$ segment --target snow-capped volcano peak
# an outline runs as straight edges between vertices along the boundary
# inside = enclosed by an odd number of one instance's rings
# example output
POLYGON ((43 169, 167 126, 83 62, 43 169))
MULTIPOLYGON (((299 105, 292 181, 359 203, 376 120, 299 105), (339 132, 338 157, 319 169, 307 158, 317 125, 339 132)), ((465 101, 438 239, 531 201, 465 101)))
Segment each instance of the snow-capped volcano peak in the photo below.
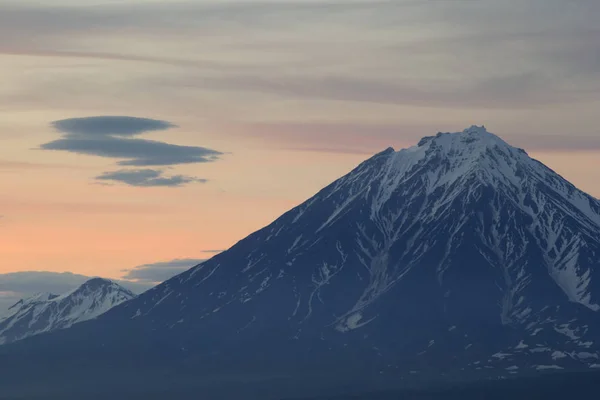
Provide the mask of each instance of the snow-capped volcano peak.
POLYGON ((496 149, 511 152, 519 150, 510 145, 501 138, 490 132, 484 127, 479 127, 474 125, 458 133, 440 133, 431 141, 439 148, 451 156, 451 152, 472 151, 479 153, 492 149, 496 149))
POLYGON ((438 133, 437 135, 423 138, 417 145, 397 151, 390 147, 366 161, 350 173, 333 184, 336 190, 349 191, 352 195, 347 204, 367 192, 372 199, 372 216, 379 212, 397 191, 409 191, 413 197, 432 194, 439 191, 441 196, 437 200, 438 204, 447 203, 465 191, 476 191, 482 185, 489 185, 515 189, 526 171, 531 172, 533 176, 544 176, 549 170, 530 158, 525 151, 511 146, 499 137, 489 132, 484 128, 475 125, 461 132, 451 133, 438 133))
POLYGON ((59 295, 48 293, 40 293, 19 301, 9 309, 7 315, 0 316, 0 344, 11 342, 41 333, 69 327, 73 324, 98 317, 117 305, 134 298, 135 294, 112 281, 100 278, 94 278, 87 281, 77 288, 69 292, 59 295))
POLYGON ((450 174, 449 179, 457 178, 476 168, 506 169, 506 167, 514 167, 517 162, 530 159, 524 151, 511 146, 499 137, 489 132, 483 127, 473 126, 460 132, 452 133, 439 133, 435 136, 425 137, 415 146, 395 152, 392 163, 399 164, 400 173, 407 168, 405 164, 412 166, 416 164, 426 164, 430 168, 438 166, 442 167, 437 174, 450 174))
MULTIPOLYGON (((546 166, 481 127, 474 126, 458 133, 440 133, 423 139, 415 146, 397 151, 388 147, 268 225, 243 239, 229 249, 154 288, 92 322, 63 333, 53 354, 64 359, 64 343, 77 346, 71 353, 76 366, 83 357, 97 367, 98 359, 110 369, 115 358, 94 356, 152 353, 145 359, 162 369, 166 358, 191 371, 235 372, 296 375, 299 371, 347 373, 349 366, 359 368, 353 376, 375 372, 396 382, 421 376, 494 377, 547 370, 597 368, 600 360, 600 202, 581 191, 546 166)), ((57 336, 40 339, 39 349, 57 336)))
POLYGON ((334 184, 341 190, 348 190, 352 192, 371 191, 374 182, 380 182, 378 192, 373 202, 373 212, 379 210, 390 198, 391 194, 397 190, 406 190, 408 185, 415 195, 430 194, 440 190, 441 197, 437 203, 450 201, 456 196, 466 191, 472 194, 482 187, 494 187, 510 196, 525 208, 529 207, 525 202, 528 197, 535 194, 542 187, 567 201, 579 217, 600 226, 600 202, 592 197, 580 191, 556 173, 541 163, 531 158, 524 150, 511 146, 501 138, 481 127, 474 125, 460 132, 452 133, 439 133, 435 136, 425 137, 415 146, 397 151, 390 148, 369 159, 349 174, 334 184))

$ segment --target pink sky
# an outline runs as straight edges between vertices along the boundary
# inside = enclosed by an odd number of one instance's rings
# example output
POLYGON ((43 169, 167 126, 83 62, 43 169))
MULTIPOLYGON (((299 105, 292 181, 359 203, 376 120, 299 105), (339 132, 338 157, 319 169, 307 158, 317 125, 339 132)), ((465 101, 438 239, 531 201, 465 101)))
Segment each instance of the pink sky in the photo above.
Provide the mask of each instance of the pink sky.
POLYGON ((15 2, 0 0, 0 128, 0 273, 31 270, 66 271, 117 278, 137 265, 182 258, 206 258, 205 250, 224 249, 301 202, 369 156, 389 146, 399 148, 415 144, 420 137, 480 124, 536 157, 592 195, 600 198, 600 132, 597 116, 600 105, 600 72, 589 55, 599 44, 587 31, 578 30, 582 20, 592 18, 597 9, 543 9, 537 14, 513 7, 512 1, 465 9, 400 2, 376 7, 360 1, 328 8, 319 1, 289 4, 280 0, 269 3, 213 1, 179 2, 168 9, 165 3, 124 1, 119 4, 83 7, 96 1, 15 2), (178 187, 135 187, 117 181, 105 186, 93 178, 120 169, 115 158, 38 149, 65 136, 50 125, 56 120, 115 115, 157 119, 174 123, 176 128, 145 133, 140 138, 184 146, 200 146, 224 153, 215 162, 180 164, 159 167, 166 176, 182 175, 208 179, 207 183, 192 182, 178 187), (561 24, 553 23, 561 14, 561 24))

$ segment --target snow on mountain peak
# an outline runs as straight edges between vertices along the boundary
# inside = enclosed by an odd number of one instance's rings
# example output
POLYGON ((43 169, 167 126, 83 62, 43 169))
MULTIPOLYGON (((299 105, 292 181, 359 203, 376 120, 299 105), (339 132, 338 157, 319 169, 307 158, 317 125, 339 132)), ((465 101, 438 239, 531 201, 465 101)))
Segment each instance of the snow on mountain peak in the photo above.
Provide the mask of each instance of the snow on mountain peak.
POLYGON ((480 155, 489 149, 500 149, 511 152, 516 151, 522 152, 524 151, 512 147, 501 138, 490 132, 483 126, 479 127, 474 125, 469 128, 465 129, 461 132, 450 133, 448 132, 440 132, 435 136, 427 137, 422 139, 417 146, 435 150, 439 153, 443 153, 447 156, 452 157, 467 152, 471 153, 472 158, 480 155))
POLYGON ((103 278, 97 277, 95 277, 88 280, 84 283, 81 285, 84 287, 89 287, 110 286, 117 285, 116 283, 111 280, 103 278))
POLYGON ((421 180, 424 184, 412 189, 430 194, 441 188, 446 188, 460 181, 463 185, 455 191, 447 191, 448 195, 456 194, 462 190, 471 190, 482 184, 502 185, 512 187, 517 185, 518 175, 525 169, 536 170, 541 174, 539 165, 528 157, 527 153, 508 144, 499 137, 489 132, 483 127, 473 126, 460 132, 452 133, 439 133, 435 136, 425 137, 415 146, 395 151, 391 148, 379 153, 362 164, 336 184, 340 189, 348 185, 353 186, 352 192, 369 189, 373 182, 381 182, 378 192, 373 202, 373 213, 377 212, 384 204, 390 200, 393 193, 415 179, 421 180), (368 180, 363 178, 369 174, 368 180))
POLYGON ((113 291, 116 293, 120 293, 124 294, 128 296, 135 296, 132 292, 126 289, 115 282, 111 280, 103 278, 92 278, 87 281, 80 286, 78 290, 84 292, 91 292, 104 290, 105 291, 113 291))
POLYGON ((537 195, 542 187, 567 201, 569 210, 587 226, 594 229, 600 226, 600 202, 579 190, 545 165, 529 157, 526 151, 512 146, 482 126, 474 125, 460 132, 442 133, 424 138, 415 146, 395 151, 391 147, 377 154, 361 164, 355 169, 332 185, 335 191, 346 191, 350 194, 322 227, 326 227, 354 201, 367 195, 371 198, 373 218, 399 192, 410 190, 414 198, 440 191, 441 197, 437 199, 437 204, 432 211, 441 210, 455 198, 465 192, 475 195, 483 187, 492 187, 510 197, 529 213, 528 197, 537 195))
POLYGON ((112 281, 100 278, 92 278, 70 292, 59 295, 48 293, 40 293, 19 301, 8 310, 8 314, 0 317, 0 344, 11 342, 41 333, 69 327, 76 323, 84 321, 98 317, 117 305, 136 297, 134 293, 112 281))
MULTIPOLYGON (((418 145, 397 151, 389 149, 376 155, 330 186, 321 200, 340 199, 329 216, 319 228, 317 233, 334 224, 361 204, 368 204, 370 218, 385 232, 400 221, 410 218, 416 226, 428 223, 437 223, 461 210, 466 214, 463 218, 468 218, 473 207, 486 207, 492 221, 499 221, 508 208, 530 221, 527 229, 543 249, 550 274, 571 301, 581 304, 593 310, 600 310, 599 299, 593 301, 590 294, 592 271, 577 261, 577 251, 584 251, 588 243, 600 244, 600 202, 575 187, 548 167, 530 157, 524 150, 513 147, 483 127, 473 126, 460 132, 442 133, 422 139, 418 145), (409 216, 401 207, 399 200, 407 207, 411 207, 409 216), (577 228, 566 228, 573 222, 577 223, 577 228)), ((320 199, 318 194, 316 199, 309 200, 309 206, 320 199)), ((306 206, 301 206, 302 214, 307 215, 306 206)), ((387 240, 394 243, 395 236, 390 236, 387 240)), ((521 240, 532 240, 525 235, 521 240)), ((502 240, 497 232, 496 240, 502 240)))

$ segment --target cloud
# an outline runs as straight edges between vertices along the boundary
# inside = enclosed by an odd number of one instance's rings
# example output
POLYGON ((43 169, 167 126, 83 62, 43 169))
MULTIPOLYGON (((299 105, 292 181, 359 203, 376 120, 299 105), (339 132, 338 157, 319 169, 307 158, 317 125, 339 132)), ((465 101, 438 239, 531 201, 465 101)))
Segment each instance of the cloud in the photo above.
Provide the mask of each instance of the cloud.
POLYGON ((126 271, 127 272, 122 278, 140 283, 155 283, 164 281, 189 269, 205 261, 205 259, 176 259, 169 261, 142 265, 126 271))
POLYGON ((329 0, 311 1, 232 1, 208 1, 122 2, 118 5, 112 4, 97 5, 93 7, 76 6, 16 4, 0 4, 0 32, 13 36, 22 35, 67 35, 87 31, 108 33, 127 28, 135 32, 154 30, 160 32, 188 32, 193 29, 258 30, 279 27, 284 28, 291 22, 301 24, 297 17, 304 19, 327 15, 332 16, 364 10, 366 11, 378 7, 386 11, 404 9, 403 5, 387 1, 333 1, 329 0))
POLYGON ((67 213, 70 214, 123 214, 156 215, 157 213, 168 214, 171 210, 164 205, 156 204, 150 204, 147 202, 137 202, 133 203, 129 202, 51 202, 38 199, 30 199, 27 201, 16 199, 10 199, 2 198, 0 201, 1 208, 8 208, 29 214, 67 213))
POLYGON ((189 81, 193 80, 197 88, 223 91, 246 92, 275 95, 288 98, 394 105, 419 106, 423 107, 516 109, 525 106, 532 108, 577 101, 592 100, 597 96, 597 91, 584 92, 578 88, 563 87, 549 74, 542 72, 504 72, 498 71, 493 75, 465 80, 458 78, 444 80, 408 78, 402 79, 385 77, 324 75, 318 76, 294 74, 294 75, 279 74, 233 75, 200 79, 186 79, 182 84, 190 86, 189 81))
POLYGON ((477 120, 465 119, 463 123, 445 124, 441 122, 429 121, 417 124, 403 123, 366 123, 358 121, 352 122, 311 121, 305 122, 288 121, 272 122, 256 122, 241 124, 232 124, 224 123, 218 128, 238 137, 251 137, 258 138, 278 149, 298 151, 350 154, 369 156, 390 146, 398 149, 413 146, 424 136, 428 136, 440 131, 461 131, 465 127, 475 124, 485 124, 491 131, 500 135, 511 145, 533 151, 557 152, 561 151, 594 152, 600 150, 600 134, 594 134, 595 127, 589 134, 560 134, 540 132, 541 133, 530 132, 531 129, 517 127, 506 133, 496 129, 485 120, 477 120))
POLYGON ((209 250, 203 250, 202 253, 217 254, 222 252, 226 250, 221 249, 215 250, 211 249, 209 250))
POLYGON ((62 139, 54 140, 39 147, 44 150, 55 150, 110 158, 125 159, 117 164, 125 166, 160 166, 195 163, 215 162, 222 153, 208 148, 193 146, 181 146, 153 140, 130 138, 146 132, 164 130, 176 126, 170 122, 150 119, 124 116, 96 116, 92 117, 67 119, 52 122, 52 126, 64 135, 62 139))
POLYGON ((96 177, 95 179, 101 181, 112 181, 124 183, 131 186, 142 187, 179 187, 191 183, 206 183, 207 180, 189 176, 181 175, 175 175, 167 177, 163 176, 164 171, 160 170, 146 169, 138 169, 136 170, 121 170, 103 173, 102 175, 96 177))
POLYGON ((60 273, 46 272, 31 271, 27 272, 22 272, 2 274, 0 281, 0 291, 18 293, 35 293, 40 292, 63 293, 84 282, 90 277, 71 273, 60 273))
POLYGON ((242 136, 260 138, 265 142, 287 150, 348 154, 371 155, 390 146, 400 147, 409 146, 417 142, 422 137, 438 131, 444 127, 438 124, 428 122, 422 125, 403 123, 396 124, 351 122, 311 121, 306 122, 286 121, 279 122, 258 122, 235 125, 224 124, 223 129, 235 135, 242 136))
MULTIPOLYGON (((93 277, 70 273, 59 273, 39 271, 27 271, 25 272, 20 272, 0 274, 0 313, 21 299, 42 292, 48 292, 56 294, 61 294, 74 289, 93 277)), ((115 280, 120 284, 136 293, 142 293, 155 285, 148 282, 134 282, 123 280, 115 280)))
POLYGON ((179 58, 148 56, 130 54, 110 53, 94 51, 75 51, 53 50, 34 48, 14 48, 11 46, 6 46, 2 47, 0 41, 0 54, 7 55, 58 58, 84 59, 132 62, 139 62, 151 64, 161 64, 165 66, 186 67, 214 71, 222 71, 233 67, 228 64, 204 60, 200 61, 188 60, 179 58))
POLYGON ((111 158, 129 159, 118 163, 119 165, 128 166, 160 166, 195 163, 215 162, 222 153, 209 149, 201 147, 174 145, 156 141, 140 139, 129 139, 113 137, 90 138, 80 137, 68 137, 63 139, 56 140, 42 145, 41 148, 45 150, 59 150, 82 154, 111 158))
MULTIPOLYGON (((230 1, 125 2, 87 7, 70 0, 69 5, 38 5, 26 0, 10 5, 0 5, 0 52, 57 58, 51 61, 64 67, 44 70, 43 78, 31 74, 0 99, 11 106, 34 102, 36 107, 70 107, 75 96, 84 109, 96 109, 110 99, 115 110, 139 103, 142 110, 159 109, 166 115, 192 115, 202 121, 221 119, 250 123, 263 120, 270 122, 296 118, 296 122, 322 120, 342 122, 351 119, 364 124, 377 120, 395 123, 421 121, 443 123, 437 130, 463 129, 456 125, 459 111, 473 112, 506 127, 531 117, 541 119, 535 129, 558 135, 572 120, 582 134, 595 134, 594 112, 577 111, 591 106, 600 92, 600 44, 596 22, 600 17, 600 2, 592 0, 568 2, 558 0, 454 1, 443 2, 395 1, 230 1), (65 59, 82 56, 86 61, 65 59), (407 107, 425 107, 417 111, 407 107)), ((349 142, 341 146, 331 142, 328 133, 297 145, 295 137, 281 147, 317 151, 370 154, 371 150, 349 142)), ((145 159, 137 153, 118 154, 113 142, 101 141, 103 157, 122 158, 121 165, 146 166, 171 165, 171 160, 191 160, 183 154, 145 159)), ((98 149, 74 142, 54 144, 60 148, 74 146, 83 154, 95 154, 98 149)), ((374 150, 386 147, 377 143, 374 150)), ((194 155, 190 162, 200 162, 194 155)))
POLYGON ((522 147, 526 150, 548 152, 595 152, 600 151, 600 136, 578 136, 576 135, 572 136, 566 135, 562 136, 554 135, 525 135, 506 136, 505 139, 514 146, 522 147))
POLYGON ((167 121, 144 118, 124 116, 93 116, 95 117, 73 118, 61 120, 52 122, 52 126, 59 131, 71 135, 94 136, 134 136, 145 132, 166 130, 177 126, 167 121))

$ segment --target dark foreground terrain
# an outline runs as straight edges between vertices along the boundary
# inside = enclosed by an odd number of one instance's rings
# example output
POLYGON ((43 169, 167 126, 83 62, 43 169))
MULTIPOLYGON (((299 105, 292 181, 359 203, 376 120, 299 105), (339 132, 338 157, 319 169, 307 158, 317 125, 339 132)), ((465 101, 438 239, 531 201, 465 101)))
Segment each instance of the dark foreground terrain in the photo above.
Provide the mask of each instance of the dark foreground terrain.
POLYGON ((582 374, 559 374, 527 379, 522 378, 518 379, 475 384, 459 387, 427 391, 406 391, 371 393, 358 395, 351 395, 332 397, 321 397, 302 400, 394 400, 398 399, 417 400, 461 400, 470 399, 477 400, 532 399, 556 400, 561 399, 597 398, 600 393, 600 373, 584 373, 582 374))
MULTIPOLYGON (((142 385, 136 389, 129 388, 123 391, 98 387, 90 388, 86 391, 48 395, 44 394, 36 394, 13 396, 0 395, 0 400, 67 400, 73 399, 149 400, 176 399, 225 400, 274 399, 283 400, 441 400, 521 400, 554 400, 588 398, 592 399, 597 398, 600 391, 600 372, 586 372, 582 373, 558 373, 535 377, 483 382, 463 385, 448 385, 443 388, 424 390, 392 390, 377 392, 353 392, 351 388, 348 395, 323 395, 308 397, 275 397, 271 393, 280 391, 282 385, 295 385, 299 393, 311 386, 311 382, 304 382, 304 387, 297 382, 274 381, 268 384, 259 383, 200 385, 189 384, 184 387, 171 387, 167 389, 146 388, 142 385)), ((148 381, 148 387, 153 385, 148 381)))

